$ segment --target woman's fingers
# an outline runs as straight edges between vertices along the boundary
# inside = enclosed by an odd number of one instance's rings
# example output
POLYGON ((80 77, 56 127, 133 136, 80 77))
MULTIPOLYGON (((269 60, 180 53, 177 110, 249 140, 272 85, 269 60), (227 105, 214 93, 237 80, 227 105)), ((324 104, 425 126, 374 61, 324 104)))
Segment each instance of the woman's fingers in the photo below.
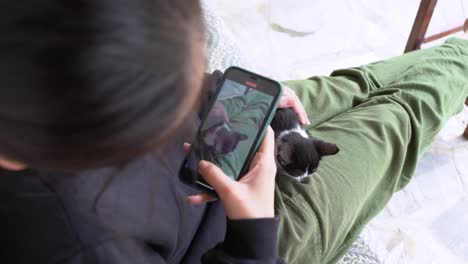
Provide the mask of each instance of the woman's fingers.
MULTIPOLYGON (((217 199, 204 193, 201 193, 201 194, 189 196, 188 198, 188 202, 193 205, 200 205, 209 202, 216 201, 217 199)), ((187 143, 184 143, 184 146, 183 146, 185 154, 188 154, 190 150, 191 144, 187 143)))
POLYGON ((217 200, 217 199, 204 193, 201 193, 201 194, 189 196, 188 198, 188 202, 193 205, 200 205, 208 202, 212 202, 217 200))
POLYGON ((249 173, 244 176, 240 181, 242 182, 251 181, 263 184, 265 181, 268 182, 273 178, 274 179, 276 175, 276 167, 275 150, 274 134, 273 130, 269 127, 262 142, 262 143, 253 160, 250 167, 249 173))
POLYGON ((228 192, 233 189, 236 182, 225 174, 221 169, 212 163, 204 160, 199 163, 199 171, 203 178, 209 185, 213 187, 220 196, 228 192))
POLYGON ((297 96, 294 91, 290 88, 286 86, 285 85, 283 95, 281 99, 278 107, 281 108, 292 108, 293 110, 297 115, 300 123, 304 125, 310 125, 310 122, 304 109, 302 104, 297 96))
POLYGON ((294 105, 292 107, 296 114, 298 115, 300 123, 304 125, 310 125, 310 122, 304 109, 303 106, 297 97, 296 97, 294 105))
POLYGON ((187 154, 188 154, 190 150, 191 144, 187 143, 184 143, 183 149, 184 147, 184 153, 187 154))
POLYGON ((274 150, 275 146, 274 137, 274 132, 270 126, 269 126, 265 134, 262 142, 257 152, 258 153, 262 153, 269 159, 273 159, 274 161, 274 150))
POLYGON ((278 108, 285 108, 292 107, 294 103, 294 102, 293 98, 290 97, 286 95, 282 95, 284 96, 282 97, 278 106, 278 108))
POLYGON ((274 132, 271 127, 268 127, 261 144, 254 157, 251 162, 249 169, 250 170, 254 169, 254 167, 265 159, 267 159, 275 161, 274 156, 274 151, 275 146, 274 137, 274 132))
MULTIPOLYGON (((217 199, 207 194, 203 193, 201 193, 201 194, 189 196, 188 198, 188 202, 193 205, 199 205, 210 202, 216 201, 217 199)), ((184 143, 184 151, 187 155, 190 150, 191 144, 187 143, 184 143)))
MULTIPOLYGON (((229 177, 218 167, 212 163, 207 161, 201 161, 198 166, 200 173, 207 183, 211 185, 216 191, 223 203, 228 217, 233 220, 240 219, 269 218, 274 216, 274 191, 275 183, 274 179, 276 170, 274 155, 274 135, 272 130, 269 126, 261 145, 256 155, 256 161, 257 165, 242 178, 239 182, 235 181, 229 177)), ((188 197, 189 203, 195 205, 201 204, 216 200, 206 194, 200 194, 188 197)))

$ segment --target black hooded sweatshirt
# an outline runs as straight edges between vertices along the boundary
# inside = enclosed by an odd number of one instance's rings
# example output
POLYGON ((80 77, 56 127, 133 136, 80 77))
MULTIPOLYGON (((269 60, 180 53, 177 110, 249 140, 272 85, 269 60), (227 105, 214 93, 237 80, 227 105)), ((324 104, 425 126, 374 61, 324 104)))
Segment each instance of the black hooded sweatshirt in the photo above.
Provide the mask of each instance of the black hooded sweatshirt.
MULTIPOLYGON (((182 146, 194 133, 199 122, 199 117, 207 109, 202 109, 198 115, 194 114, 188 117, 180 133, 166 146, 153 153, 149 153, 123 166, 75 173, 61 173, 40 171, 32 169, 16 172, 0 170, 0 263, 10 264, 51 263, 61 264, 94 263, 118 264, 123 263, 150 263, 154 264, 171 263, 230 263, 243 264, 284 263, 277 255, 277 240, 278 218, 231 221, 227 219, 222 203, 218 201, 202 206, 191 206, 185 198, 198 192, 180 182, 177 173, 184 156, 182 146)), ((222 74, 217 72, 205 78, 205 92, 212 95, 222 74)), ((203 105, 210 99, 208 95, 203 105)))

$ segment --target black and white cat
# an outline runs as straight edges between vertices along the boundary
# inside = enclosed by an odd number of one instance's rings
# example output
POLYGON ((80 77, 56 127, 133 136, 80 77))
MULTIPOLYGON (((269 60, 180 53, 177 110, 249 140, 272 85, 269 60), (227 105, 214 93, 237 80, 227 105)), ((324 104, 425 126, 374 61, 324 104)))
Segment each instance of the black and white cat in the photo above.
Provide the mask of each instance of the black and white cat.
POLYGON ((323 156, 333 155, 339 152, 339 148, 334 144, 328 143, 323 141, 310 138, 301 125, 295 112, 290 108, 277 110, 271 124, 271 126, 275 133, 275 151, 278 174, 285 175, 294 178, 301 182, 306 182, 311 174, 316 170, 323 156))
MULTIPOLYGON (((284 175, 292 177, 301 182, 307 181, 309 177, 317 168, 322 157, 338 153, 339 149, 335 144, 328 143, 323 141, 310 138, 301 125, 295 112, 290 108, 277 110, 271 123, 271 126, 275 133, 275 152, 277 168, 280 175, 284 175)), ((247 135, 238 132, 231 129, 229 125, 229 118, 222 104, 218 103, 213 106, 211 115, 207 119, 205 123, 205 128, 201 131, 200 135, 202 139, 201 150, 201 154, 203 159, 211 160, 217 164, 217 158, 231 153, 241 141, 248 139, 247 135)))

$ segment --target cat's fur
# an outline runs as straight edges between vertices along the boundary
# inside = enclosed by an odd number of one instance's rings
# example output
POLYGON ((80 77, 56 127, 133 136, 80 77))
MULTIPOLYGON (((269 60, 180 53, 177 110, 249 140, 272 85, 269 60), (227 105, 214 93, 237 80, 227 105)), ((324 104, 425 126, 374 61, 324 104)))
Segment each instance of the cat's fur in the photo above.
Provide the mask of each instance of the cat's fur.
POLYGON ((316 170, 323 156, 333 155, 339 152, 339 148, 334 144, 328 143, 323 141, 310 138, 301 125, 295 112, 290 108, 278 109, 272 121, 271 126, 275 133, 275 153, 278 172, 281 175, 286 175, 295 179, 301 182, 306 182, 311 174, 316 170))

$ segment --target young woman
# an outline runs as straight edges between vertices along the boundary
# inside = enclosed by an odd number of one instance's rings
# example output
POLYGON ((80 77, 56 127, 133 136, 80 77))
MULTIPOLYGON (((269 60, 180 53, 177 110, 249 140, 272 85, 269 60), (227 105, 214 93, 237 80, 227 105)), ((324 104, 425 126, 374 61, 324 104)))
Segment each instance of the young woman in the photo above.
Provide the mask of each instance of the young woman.
POLYGON ((248 174, 239 182, 232 181, 211 163, 201 162, 200 168, 204 177, 220 194, 221 202, 206 203, 212 199, 181 184, 177 177, 177 170, 184 155, 182 146, 196 129, 195 109, 208 99, 209 89, 216 84, 217 75, 204 75, 203 33, 199 1, 166 0, 90 0, 66 1, 38 0, 34 1, 0 1, 0 40, 0 232, 1 236, 0 259, 5 263, 283 263, 278 255, 293 263, 333 263, 341 257, 365 225, 389 200, 393 192, 402 188, 412 177, 418 159, 447 119, 461 109, 468 92, 468 43, 454 39, 439 47, 356 68, 336 71, 330 76, 290 82, 281 106, 294 108, 304 124, 308 123, 305 112, 315 118, 308 130, 315 138, 338 143, 341 153, 323 161, 309 183, 303 184, 285 177, 276 177, 272 131, 267 133, 248 174), (295 92, 306 106, 304 111, 295 92))
MULTIPOLYGON (((208 92, 215 80, 204 74, 204 41, 200 5, 198 1, 166 0, 106 1, 62 1, 41 0, 32 2, 4 1, 0 4, 1 57, 0 76, 2 83, 0 98, 0 213, 2 247, 0 257, 4 263, 198 263, 202 257, 205 263, 237 262, 246 263, 253 261, 273 263, 282 262, 277 256, 277 221, 274 217, 273 198, 276 167, 273 155, 273 133, 268 132, 249 173, 241 183, 231 181, 215 166, 206 162, 199 164, 207 179, 221 194, 224 206, 219 203, 195 207, 210 200, 178 182, 177 171, 183 157, 183 144, 196 129, 196 119, 192 114, 200 101, 208 100, 208 92)), ((282 106, 294 107, 305 123, 305 115, 296 96, 289 90, 282 100, 282 106)))

